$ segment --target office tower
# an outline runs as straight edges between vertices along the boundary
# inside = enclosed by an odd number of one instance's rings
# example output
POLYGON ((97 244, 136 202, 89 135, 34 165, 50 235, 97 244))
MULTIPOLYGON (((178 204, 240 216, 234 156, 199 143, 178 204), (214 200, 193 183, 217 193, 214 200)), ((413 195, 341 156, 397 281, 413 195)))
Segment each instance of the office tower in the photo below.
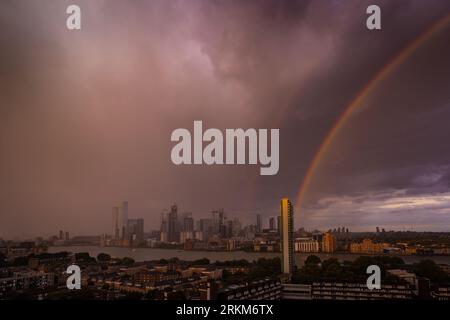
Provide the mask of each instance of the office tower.
POLYGON ((144 239, 144 220, 140 218, 141 219, 129 219, 127 223, 127 232, 128 236, 131 241, 135 241, 142 242, 144 239))
POLYGON ((259 214, 257 214, 256 228, 256 232, 259 233, 262 231, 262 222, 261 215, 259 214))
POLYGON ((283 273, 287 274, 291 274, 294 270, 294 264, 293 241, 293 208, 291 203, 288 198, 283 198, 281 201, 280 216, 281 228, 281 237, 282 259, 282 269, 283 273))
POLYGON ((168 241, 171 242, 179 242, 178 218, 177 209, 177 205, 175 204, 171 207, 171 211, 169 212, 168 219, 168 241))
POLYGON ((269 228, 270 230, 274 230, 276 229, 275 226, 275 219, 274 217, 270 217, 269 222, 269 228))
POLYGON ((167 218, 164 213, 162 213, 161 218, 160 236, 160 241, 163 242, 167 242, 168 240, 168 227, 167 218))
POLYGON ((224 211, 225 210, 221 208, 212 212, 213 220, 213 225, 211 229, 211 233, 220 235, 221 237, 225 237, 226 235, 226 226, 225 222, 226 218, 224 211))
POLYGON ((63 232, 61 229, 59 232, 59 240, 63 240, 63 232))
POLYGON ((336 249, 337 248, 337 244, 336 239, 332 232, 328 231, 323 236, 323 252, 329 253, 333 253, 336 249))
POLYGON ((213 225, 214 225, 214 221, 211 219, 200 219, 199 222, 199 232, 200 230, 202 232, 202 236, 204 241, 207 241, 210 235, 212 235, 212 232, 214 228, 213 225))
POLYGON ((219 234, 222 238, 226 238, 227 236, 227 218, 224 212, 224 209, 220 209, 219 212, 219 234))
POLYGON ((238 218, 234 218, 232 221, 232 226, 233 230, 232 231, 233 235, 238 235, 242 230, 242 225, 239 219, 238 218))
POLYGON ((120 210, 118 206, 116 206, 112 208, 113 229, 113 233, 112 233, 115 240, 119 240, 120 238, 120 221, 119 223, 120 210))
POLYGON ((66 232, 65 235, 65 240, 68 241, 70 240, 69 232, 66 232))
POLYGON ((280 236, 281 238, 281 216, 278 216, 277 219, 277 227, 278 233, 280 236))
POLYGON ((184 213, 183 216, 181 223, 181 232, 179 233, 180 243, 184 243, 189 240, 193 240, 194 238, 194 221, 192 217, 192 213, 184 213))
POLYGON ((229 238, 233 237, 234 228, 233 226, 233 222, 232 220, 228 220, 227 222, 226 233, 226 237, 229 238))
POLYGON ((192 217, 192 213, 185 213, 183 216, 183 231, 193 231, 194 229, 194 221, 192 217))
POLYGON ((218 234, 219 232, 219 212, 218 210, 214 210, 213 212, 212 210, 212 225, 210 226, 210 230, 211 234, 218 234))
POLYGON ((126 239, 128 238, 127 233, 128 215, 128 201, 123 201, 121 206, 120 208, 121 212, 122 224, 122 239, 126 239))

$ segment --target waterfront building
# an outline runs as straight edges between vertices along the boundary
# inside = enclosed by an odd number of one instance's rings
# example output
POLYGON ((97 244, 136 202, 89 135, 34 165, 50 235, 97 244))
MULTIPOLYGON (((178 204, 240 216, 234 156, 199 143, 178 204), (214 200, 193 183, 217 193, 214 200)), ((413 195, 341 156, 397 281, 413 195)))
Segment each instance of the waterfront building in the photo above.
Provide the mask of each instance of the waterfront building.
POLYGON ((332 253, 336 250, 337 246, 336 238, 335 237, 332 232, 327 232, 323 235, 322 250, 322 251, 328 253, 332 253))
POLYGON ((294 247, 294 251, 297 252, 311 253, 313 252, 315 253, 320 251, 320 243, 319 241, 308 238, 299 238, 295 240, 294 247))
POLYGON ((280 215, 281 229, 281 238, 282 260, 282 272, 286 274, 292 274, 294 270, 294 264, 293 241, 293 208, 291 203, 288 198, 283 198, 281 201, 280 215))

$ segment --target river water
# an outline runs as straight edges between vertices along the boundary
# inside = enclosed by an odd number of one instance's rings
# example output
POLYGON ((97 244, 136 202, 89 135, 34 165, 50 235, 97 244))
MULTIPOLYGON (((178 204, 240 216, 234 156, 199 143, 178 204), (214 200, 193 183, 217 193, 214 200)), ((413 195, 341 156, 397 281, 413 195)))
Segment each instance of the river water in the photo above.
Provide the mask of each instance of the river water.
MULTIPOLYGON (((200 251, 189 251, 169 249, 145 248, 138 248, 134 249, 122 247, 77 246, 60 246, 56 247, 49 247, 47 252, 52 253, 64 251, 73 252, 88 252, 91 256, 95 257, 100 253, 106 253, 116 258, 130 257, 137 261, 146 261, 163 259, 168 259, 173 257, 177 257, 181 260, 191 261, 203 258, 207 258, 212 262, 219 261, 236 260, 245 259, 249 261, 256 260, 261 257, 268 258, 278 257, 281 253, 255 252, 234 251, 228 252, 200 251)), ((350 254, 301 253, 295 253, 295 261, 297 266, 302 266, 305 260, 308 256, 313 254, 318 256, 322 260, 332 257, 336 258, 341 261, 347 260, 352 261, 360 255, 350 254)), ((431 259, 440 264, 450 264, 450 256, 400 256, 408 265, 426 259, 431 259)))

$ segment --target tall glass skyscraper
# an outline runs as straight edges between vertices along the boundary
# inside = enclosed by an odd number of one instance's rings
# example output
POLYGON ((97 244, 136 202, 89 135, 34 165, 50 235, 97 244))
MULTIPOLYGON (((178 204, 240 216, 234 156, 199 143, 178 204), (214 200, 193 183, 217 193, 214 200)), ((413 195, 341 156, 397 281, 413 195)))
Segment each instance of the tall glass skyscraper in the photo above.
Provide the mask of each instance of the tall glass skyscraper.
POLYGON ((282 272, 286 274, 292 274, 294 270, 294 263, 293 240, 293 208, 291 203, 288 198, 284 198, 281 200, 280 217, 281 229, 280 227, 281 235, 282 261, 282 272))

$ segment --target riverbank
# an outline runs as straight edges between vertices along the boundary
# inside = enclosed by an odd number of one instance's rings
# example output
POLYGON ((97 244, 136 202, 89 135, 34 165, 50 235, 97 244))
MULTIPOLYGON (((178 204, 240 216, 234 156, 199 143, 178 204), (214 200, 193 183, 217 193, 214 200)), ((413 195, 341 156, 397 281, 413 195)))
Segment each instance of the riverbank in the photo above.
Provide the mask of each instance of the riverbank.
MULTIPOLYGON (((260 258, 270 258, 279 257, 281 253, 265 252, 226 251, 189 251, 173 249, 145 248, 110 247, 90 246, 58 246, 48 248, 48 252, 52 253, 64 251, 73 252, 88 252, 91 256, 95 257, 100 253, 106 253, 114 257, 121 258, 128 257, 132 258, 136 261, 146 261, 164 259, 169 259, 175 257, 182 260, 191 261, 206 258, 213 262, 218 261, 239 260, 244 259, 250 261, 256 260, 260 258)), ((361 255, 346 253, 338 253, 334 254, 320 253, 294 253, 297 266, 302 266, 306 258, 310 255, 317 255, 322 261, 332 257, 342 261, 353 261, 361 255)), ((398 256, 408 264, 414 263, 427 259, 435 261, 438 264, 450 264, 450 256, 398 256)))

